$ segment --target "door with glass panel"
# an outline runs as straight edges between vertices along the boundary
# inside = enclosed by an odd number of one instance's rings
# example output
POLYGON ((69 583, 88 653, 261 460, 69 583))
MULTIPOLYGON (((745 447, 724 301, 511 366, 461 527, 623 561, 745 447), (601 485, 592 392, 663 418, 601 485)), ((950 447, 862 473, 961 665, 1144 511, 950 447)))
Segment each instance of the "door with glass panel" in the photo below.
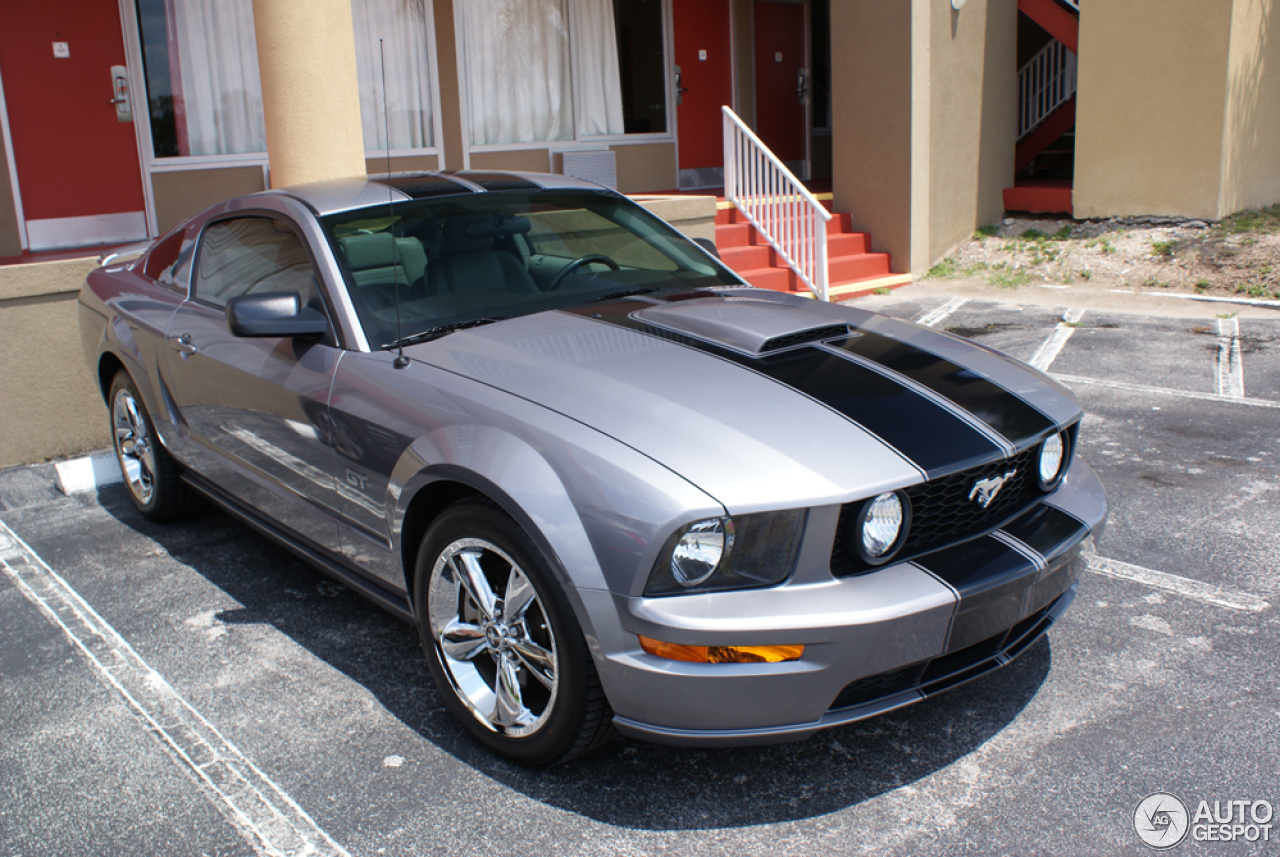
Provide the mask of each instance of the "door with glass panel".
POLYGON ((331 334, 318 341, 300 338, 250 338, 233 336, 227 328, 226 307, 229 299, 246 294, 297 291, 301 304, 328 313, 309 253, 294 226, 276 215, 264 214, 225 219, 206 226, 199 243, 189 299, 181 305, 167 329, 167 382, 184 436, 182 450, 195 469, 225 493, 257 509, 317 545, 336 552, 340 548, 333 509, 335 488, 330 469, 330 433, 327 420, 329 387, 341 354, 331 334))

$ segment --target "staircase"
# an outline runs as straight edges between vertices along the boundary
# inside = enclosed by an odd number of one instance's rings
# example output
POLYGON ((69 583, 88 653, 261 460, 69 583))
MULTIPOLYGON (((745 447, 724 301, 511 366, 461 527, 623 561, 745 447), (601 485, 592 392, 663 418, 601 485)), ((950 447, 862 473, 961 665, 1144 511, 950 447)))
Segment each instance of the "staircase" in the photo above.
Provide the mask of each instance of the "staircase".
MULTIPOLYGON (((829 281, 828 300, 840 300, 867 295, 884 288, 898 288, 911 282, 910 274, 891 274, 890 254, 871 251, 870 234, 853 230, 850 213, 835 213, 826 224, 829 281)), ((812 298, 813 293, 735 206, 722 200, 718 205, 715 227, 715 242, 722 261, 754 286, 812 298)), ((821 200, 829 210, 829 200, 821 200)))
POLYGON ((1053 38, 1019 72, 1019 137, 1016 148, 1014 186, 1003 191, 1005 209, 1041 213, 1073 213, 1072 193, 1074 166, 1074 130, 1076 115, 1077 54, 1079 29, 1078 4, 1072 0, 1019 0, 1018 8, 1053 38))
POLYGON ((722 260, 754 286, 826 300, 848 298, 910 283, 910 275, 891 275, 888 254, 871 252, 869 235, 853 231, 850 214, 830 212, 830 193, 818 199, 728 106, 722 106, 726 195, 717 203, 716 244, 722 260))

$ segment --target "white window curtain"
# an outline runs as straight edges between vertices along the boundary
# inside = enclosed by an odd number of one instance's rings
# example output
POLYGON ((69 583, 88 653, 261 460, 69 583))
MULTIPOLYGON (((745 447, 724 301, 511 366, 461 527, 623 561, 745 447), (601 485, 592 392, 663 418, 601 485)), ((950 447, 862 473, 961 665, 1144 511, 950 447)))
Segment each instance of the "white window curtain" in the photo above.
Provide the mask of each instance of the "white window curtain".
POLYGON ((364 145, 369 152, 388 149, 387 126, 390 134, 389 147, 393 149, 425 148, 433 145, 432 101, 427 29, 430 11, 429 0, 353 0, 352 4, 364 145), (385 115, 379 38, 381 39, 386 65, 385 115))
POLYGON ((581 136, 624 133, 620 78, 612 0, 572 0, 573 58, 565 0, 466 0, 454 7, 461 10, 465 76, 471 144, 492 144, 566 141, 581 136), (573 85, 578 89, 579 118, 575 127, 573 85), (576 66, 577 80, 570 70, 576 66))
POLYGON ((579 72, 576 82, 579 110, 577 132, 579 137, 624 134, 624 124, 616 27, 613 0, 571 0, 573 8, 573 46, 579 72))
POLYGON ((171 44, 176 41, 177 69, 171 52, 171 75, 181 78, 173 82, 180 155, 206 155, 266 152, 266 138, 252 8, 252 0, 168 0, 171 44))

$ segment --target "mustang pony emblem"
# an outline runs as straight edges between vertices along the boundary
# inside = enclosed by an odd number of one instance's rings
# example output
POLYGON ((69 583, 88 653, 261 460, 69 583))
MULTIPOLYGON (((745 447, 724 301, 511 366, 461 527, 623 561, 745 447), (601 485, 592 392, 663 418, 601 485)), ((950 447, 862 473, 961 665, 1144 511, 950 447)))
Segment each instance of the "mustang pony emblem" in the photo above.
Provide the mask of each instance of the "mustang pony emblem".
POLYGON ((1017 470, 1011 470, 1002 475, 977 481, 973 486, 968 496, 970 500, 976 499, 979 505, 985 509, 990 505, 1006 482, 1012 479, 1016 474, 1017 470))

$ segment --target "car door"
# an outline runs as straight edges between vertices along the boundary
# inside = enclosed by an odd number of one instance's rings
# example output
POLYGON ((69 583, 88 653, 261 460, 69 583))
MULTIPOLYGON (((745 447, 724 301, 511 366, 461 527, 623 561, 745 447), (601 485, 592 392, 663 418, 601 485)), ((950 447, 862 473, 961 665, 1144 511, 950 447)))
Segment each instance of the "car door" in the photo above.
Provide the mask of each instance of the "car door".
POLYGON ((197 249, 189 299, 180 306, 167 330, 169 385, 178 418, 182 422, 192 469, 226 494, 314 544, 336 553, 340 546, 333 509, 334 493, 327 414, 330 383, 342 353, 332 334, 319 340, 299 338, 249 338, 232 335, 227 326, 226 305, 231 298, 248 293, 298 291, 302 303, 324 311, 334 325, 317 277, 316 268, 297 227, 280 212, 240 213, 206 225, 197 249))

